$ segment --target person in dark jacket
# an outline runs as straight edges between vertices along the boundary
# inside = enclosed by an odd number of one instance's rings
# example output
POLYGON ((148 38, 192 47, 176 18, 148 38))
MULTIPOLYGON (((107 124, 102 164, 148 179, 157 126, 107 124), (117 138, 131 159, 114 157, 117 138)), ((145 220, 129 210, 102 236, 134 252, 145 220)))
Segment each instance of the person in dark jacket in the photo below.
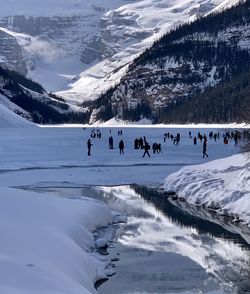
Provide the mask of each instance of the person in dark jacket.
POLYGON ((234 134, 234 140, 236 146, 238 143, 238 133, 236 131, 234 134))
POLYGON ((203 146, 203 157, 204 159, 206 155, 207 158, 208 156, 207 152, 206 154, 207 150, 207 139, 208 138, 204 137, 203 146))
POLYGON ((142 149, 144 148, 143 141, 142 137, 140 137, 138 143, 139 141, 139 148, 142 149))
POLYGON ((139 140, 137 137, 134 141, 134 149, 139 149, 139 140))
POLYGON ((152 147, 154 155, 156 153, 157 147, 157 143, 153 143, 152 147))
POLYGON ((90 140, 89 138, 87 142, 88 156, 91 156, 91 148, 92 144, 90 140))
POLYGON ((147 153, 148 157, 150 157, 150 155, 148 151, 150 150, 150 146, 147 141, 146 143, 145 141, 144 152, 143 156, 144 158, 147 153))
POLYGON ((111 135, 109 138, 109 149, 113 149, 113 138, 111 135))
POLYGON ((124 142, 122 139, 119 143, 120 156, 122 154, 124 154, 124 142))
POLYGON ((162 151, 161 144, 159 143, 156 145, 156 149, 157 153, 162 153, 162 151))

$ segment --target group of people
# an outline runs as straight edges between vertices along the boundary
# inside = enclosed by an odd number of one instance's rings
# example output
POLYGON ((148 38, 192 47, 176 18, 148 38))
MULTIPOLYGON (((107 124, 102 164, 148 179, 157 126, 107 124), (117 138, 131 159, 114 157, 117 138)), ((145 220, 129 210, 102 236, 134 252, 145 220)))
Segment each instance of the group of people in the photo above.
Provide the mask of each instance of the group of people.
POLYGON ((101 133, 99 129, 98 128, 95 132, 95 129, 92 129, 90 136, 92 138, 96 138, 101 139, 101 133))
MULTIPOLYGON (((97 138, 101 138, 101 134, 100 130, 97 129, 95 132, 94 128, 91 132, 90 136, 92 139, 97 138)), ((91 142, 91 139, 88 139, 87 142, 87 155, 90 156, 91 156, 91 149, 93 145, 91 142)), ((124 141, 121 139, 118 146, 119 146, 120 154, 124 154, 124 150, 125 146, 124 141)), ((109 149, 114 149, 114 141, 112 136, 110 136, 108 142, 109 140, 109 149)), ((122 130, 119 130, 118 132, 118 136, 122 136, 122 130)), ((111 134, 111 129, 110 132, 111 134)))
MULTIPOLYGON (((124 150, 125 146, 124 141, 121 139, 119 142, 118 146, 120 151, 120 155, 123 154, 124 154, 124 150)), ((114 141, 112 136, 110 136, 109 139, 109 149, 114 149, 114 141)), ((122 136, 122 132, 123 131, 119 131, 118 132, 118 136, 122 136), (119 132, 120 132, 121 132, 120 134, 119 132)))
POLYGON ((180 133, 177 133, 175 137, 172 133, 171 135, 168 131, 168 133, 165 133, 164 136, 164 141, 165 143, 167 139, 171 139, 169 140, 173 141, 174 146, 175 145, 178 145, 180 141, 180 133))
POLYGON ((142 139, 142 137, 139 138, 135 138, 134 143, 134 149, 140 149, 144 150, 143 158, 144 157, 146 156, 144 155, 148 155, 149 158, 150 156, 150 155, 149 151, 151 147, 150 146, 148 142, 147 141, 145 136, 144 135, 142 139))
MULTIPOLYGON (((208 157, 207 151, 208 139, 206 135, 199 132, 193 138, 191 131, 189 131, 189 138, 193 140, 193 144, 196 145, 198 140, 202 143, 202 158, 208 157)), ((234 140, 236 146, 243 135, 245 139, 248 131, 243 131, 242 133, 238 131, 227 131, 222 134, 224 144, 228 144, 229 140, 234 140)), ((149 151, 151 147, 147 140, 145 136, 134 139, 134 149, 139 149, 144 150, 142 157, 146 156, 150 157, 149 151)), ((175 135, 169 133, 164 133, 163 139, 165 143, 167 139, 172 141, 174 145, 179 145, 181 138, 180 132, 175 135)), ((210 131, 208 135, 209 139, 216 142, 220 137, 220 132, 210 131)), ((161 143, 153 142, 152 147, 153 153, 162 153, 162 148, 161 143)), ((90 136, 92 139, 97 138, 101 138, 101 133, 99 129, 96 130, 92 129, 90 136)), ((123 139, 120 139, 118 145, 120 155, 124 155, 125 144, 123 139)), ((109 149, 114 149, 114 140, 111 134, 111 128, 110 131, 110 135, 108 141, 109 145, 109 149)), ((87 139, 87 144, 88 156, 91 156, 91 149, 93 145, 91 142, 91 139, 87 139)), ((119 136, 123 136, 122 130, 118 130, 117 135, 119 136)))

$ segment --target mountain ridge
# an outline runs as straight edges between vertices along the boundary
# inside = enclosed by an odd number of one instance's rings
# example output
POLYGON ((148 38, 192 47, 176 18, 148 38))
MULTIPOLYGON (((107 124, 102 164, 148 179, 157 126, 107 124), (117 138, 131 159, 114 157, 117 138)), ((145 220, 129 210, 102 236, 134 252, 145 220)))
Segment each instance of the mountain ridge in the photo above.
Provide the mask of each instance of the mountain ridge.
POLYGON ((209 15, 190 24, 185 24, 156 41, 153 46, 138 57, 129 67, 127 73, 123 77, 118 85, 100 97, 101 105, 97 103, 92 115, 92 121, 99 120, 104 115, 105 119, 110 118, 115 115, 121 118, 139 120, 143 116, 150 119, 157 120, 161 114, 162 110, 166 110, 168 104, 170 104, 188 101, 191 97, 203 91, 208 87, 215 86, 221 82, 226 81, 235 76, 249 70, 250 64, 250 59, 249 55, 250 49, 250 15, 249 3, 244 1, 240 4, 220 13, 209 15))
POLYGON ((125 72, 127 64, 131 63, 134 58, 148 47, 167 30, 171 29, 179 23, 192 20, 198 16, 208 13, 220 5, 229 5, 233 0, 179 0, 175 1, 163 0, 154 1, 138 0, 111 0, 104 2, 100 0, 68 0, 38 1, 24 0, 12 1, 8 0, 1 10, 0 15, 0 27, 4 27, 17 41, 23 52, 23 58, 26 63, 26 68, 29 77, 41 83, 47 91, 56 92, 71 104, 79 105, 82 101, 96 99, 99 95, 118 82, 125 72))
MULTIPOLYGON (((28 73, 29 78, 36 79, 37 73, 42 80, 50 80, 52 85, 57 84, 47 72, 55 74, 54 70, 60 69, 59 80, 72 80, 71 91, 56 92, 64 99, 46 93, 34 93, 28 88, 29 99, 22 101, 16 99, 13 90, 20 92, 28 92, 15 82, 7 89, 11 94, 7 96, 11 102, 22 108, 21 113, 33 113, 32 104, 38 111, 38 103, 44 115, 31 118, 46 123, 70 120, 66 108, 70 111, 75 122, 94 122, 101 119, 106 121, 114 116, 139 121, 143 116, 154 121, 161 120, 168 105, 178 104, 197 95, 207 87, 212 87, 231 78, 240 73, 240 66, 244 70, 248 71, 249 31, 249 22, 240 22, 234 26, 230 23, 226 26, 211 30, 208 23, 208 30, 199 27, 205 16, 214 18, 214 14, 224 13, 226 8, 245 1, 231 0, 205 0, 151 1, 140 0, 115 3, 115 0, 102 6, 100 0, 89 0, 84 16, 77 13, 82 10, 83 1, 70 1, 71 9, 60 16, 43 15, 32 16, 32 6, 29 14, 23 15, 25 8, 16 15, 10 17, 0 13, 0 36, 0 48, 4 48, 0 54, 0 65, 11 69, 15 68, 22 74, 28 73), (82 26, 84 20, 90 26, 85 29, 89 35, 80 55, 78 46, 83 38, 72 52, 73 45, 72 40, 77 39, 82 26), (64 110, 59 110, 61 118, 55 113, 46 118, 43 102, 48 105, 60 104, 64 110), (87 31, 91 26, 88 17, 92 18, 92 25, 97 20, 92 17, 98 14, 103 27, 87 31), (80 59, 85 63, 86 70, 78 76, 71 74, 81 68, 80 59), (191 25, 194 31, 185 32, 191 25), (61 42, 65 42, 65 48, 60 47, 61 42), (77 28, 74 36, 72 28, 77 28), (65 67, 71 72, 64 72, 65 67), (113 5, 114 10, 107 9, 113 5), (12 43, 12 51, 8 49, 12 43), (183 30, 182 36, 177 36, 183 30), (99 31, 97 35, 91 33, 99 31), (161 11, 162 15, 156 16, 161 11), (69 55, 64 55, 67 50, 69 55), (116 46, 111 45, 116 42, 116 46)), ((66 1, 62 1, 62 7, 70 4, 66 1)), ((59 1, 53 0, 51 8, 59 1)), ((23 1, 29 4, 31 0, 23 1)))

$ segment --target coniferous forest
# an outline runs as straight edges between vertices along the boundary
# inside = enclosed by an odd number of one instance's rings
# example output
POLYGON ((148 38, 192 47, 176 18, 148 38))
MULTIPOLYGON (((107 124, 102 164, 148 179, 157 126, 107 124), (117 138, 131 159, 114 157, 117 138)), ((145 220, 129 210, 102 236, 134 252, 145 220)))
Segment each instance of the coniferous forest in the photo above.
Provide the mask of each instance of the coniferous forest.
POLYGON ((88 122, 89 118, 89 112, 75 112, 69 109, 69 106, 59 97, 55 95, 46 93, 46 92, 41 85, 27 78, 19 73, 0 67, 0 94, 4 95, 10 102, 17 106, 17 107, 13 109, 16 113, 34 122, 43 124, 50 123, 63 123, 67 122, 71 123, 82 122, 88 122))

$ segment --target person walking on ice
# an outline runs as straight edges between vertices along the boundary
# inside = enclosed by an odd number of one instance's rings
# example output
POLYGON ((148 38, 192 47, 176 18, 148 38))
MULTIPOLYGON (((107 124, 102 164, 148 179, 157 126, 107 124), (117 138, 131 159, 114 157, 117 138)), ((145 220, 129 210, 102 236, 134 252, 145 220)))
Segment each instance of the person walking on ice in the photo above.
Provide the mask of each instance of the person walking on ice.
POLYGON ((208 154, 206 153, 207 151, 207 139, 204 135, 203 148, 203 158, 208 157, 208 154))
POLYGON ((124 154, 124 142, 122 139, 119 143, 120 156, 122 154, 124 154))
POLYGON ((93 145, 90 140, 89 138, 87 142, 88 156, 91 156, 91 146, 93 145))
POLYGON ((147 141, 146 143, 145 141, 144 152, 143 156, 144 158, 147 153, 148 157, 150 157, 150 155, 148 151, 150 150, 150 146, 147 141))
POLYGON ((113 138, 111 135, 109 138, 109 149, 113 149, 113 138))

